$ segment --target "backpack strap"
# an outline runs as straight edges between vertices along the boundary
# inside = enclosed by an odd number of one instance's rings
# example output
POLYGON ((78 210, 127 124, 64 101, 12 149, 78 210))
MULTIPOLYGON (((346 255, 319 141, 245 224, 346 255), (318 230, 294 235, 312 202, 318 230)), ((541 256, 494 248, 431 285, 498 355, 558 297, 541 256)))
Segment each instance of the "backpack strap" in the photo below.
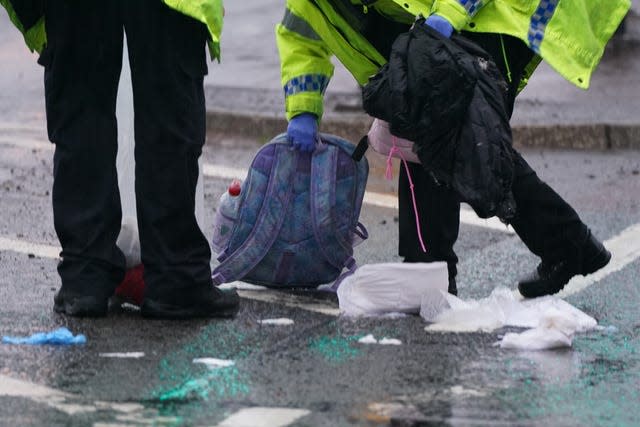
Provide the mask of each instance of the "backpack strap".
POLYGON ((292 150, 289 144, 278 144, 276 147, 275 160, 272 166, 264 199, 253 228, 246 240, 232 253, 227 256, 214 270, 212 274, 213 284, 217 285, 235 280, 239 280, 248 274, 264 257, 273 244, 279 233, 285 217, 282 213, 287 211, 292 192, 291 184, 299 155, 297 151, 292 150), (285 182, 288 185, 280 185, 285 182))
POLYGON ((352 245, 336 232, 336 223, 332 207, 335 202, 335 192, 339 147, 324 143, 318 143, 312 158, 311 173, 311 212, 314 234, 321 251, 329 263, 341 270, 347 265, 353 272, 356 267, 352 254, 353 250, 352 245), (339 242, 337 246, 332 242, 339 242))
POLYGON ((356 146, 353 152, 351 157, 356 161, 360 161, 366 152, 369 146, 369 144, 368 135, 364 135, 356 146))

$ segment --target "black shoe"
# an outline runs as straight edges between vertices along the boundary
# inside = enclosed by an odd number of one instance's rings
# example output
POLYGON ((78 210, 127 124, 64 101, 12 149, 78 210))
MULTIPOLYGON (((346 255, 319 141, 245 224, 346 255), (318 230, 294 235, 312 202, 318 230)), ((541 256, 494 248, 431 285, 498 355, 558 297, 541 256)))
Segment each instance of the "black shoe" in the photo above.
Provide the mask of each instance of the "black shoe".
POLYGON ((522 296, 526 298, 532 298, 554 294, 562 290, 572 277, 579 274, 585 276, 598 270, 608 264, 611 258, 611 253, 598 241, 594 238, 591 234, 583 250, 583 262, 579 264, 562 261, 552 265, 541 262, 533 273, 521 279, 518 284, 518 288, 522 296))
POLYGON ((60 313, 76 317, 103 317, 107 315, 108 309, 108 298, 101 298, 97 296, 83 296, 67 294, 63 293, 63 291, 58 291, 54 297, 54 311, 60 313))
POLYGON ((159 299, 155 299, 145 298, 141 307, 142 316, 147 318, 166 319, 214 318, 226 318, 233 317, 237 312, 239 308, 239 296, 235 290, 227 291, 223 291, 212 285, 205 289, 199 290, 188 296, 179 304, 174 301, 163 301, 159 299))

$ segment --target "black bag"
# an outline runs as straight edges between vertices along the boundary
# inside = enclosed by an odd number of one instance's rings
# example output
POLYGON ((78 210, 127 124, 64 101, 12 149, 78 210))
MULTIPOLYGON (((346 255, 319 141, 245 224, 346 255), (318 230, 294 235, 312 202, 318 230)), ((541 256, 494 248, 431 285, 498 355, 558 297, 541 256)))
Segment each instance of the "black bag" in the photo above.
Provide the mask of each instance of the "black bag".
POLYGON ((400 35, 394 43, 389 62, 363 87, 363 107, 371 115, 389 122, 392 134, 414 141, 421 162, 437 181, 452 188, 463 202, 469 203, 481 218, 497 216, 505 220, 515 215, 515 202, 511 190, 513 175, 512 137, 506 107, 507 85, 489 54, 474 43, 456 34, 449 40, 418 20, 409 32, 400 35))

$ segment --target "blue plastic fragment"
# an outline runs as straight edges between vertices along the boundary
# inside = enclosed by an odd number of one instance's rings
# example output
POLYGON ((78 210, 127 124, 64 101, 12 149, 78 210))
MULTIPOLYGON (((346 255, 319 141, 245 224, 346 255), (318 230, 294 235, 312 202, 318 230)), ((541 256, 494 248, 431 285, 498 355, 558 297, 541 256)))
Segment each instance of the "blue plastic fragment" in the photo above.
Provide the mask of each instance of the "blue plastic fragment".
POLYGON ((39 345, 44 344, 61 345, 86 344, 86 338, 82 333, 75 336, 65 327, 62 327, 51 332, 43 332, 34 334, 28 337, 18 337, 4 336, 1 342, 8 344, 20 344, 39 345))

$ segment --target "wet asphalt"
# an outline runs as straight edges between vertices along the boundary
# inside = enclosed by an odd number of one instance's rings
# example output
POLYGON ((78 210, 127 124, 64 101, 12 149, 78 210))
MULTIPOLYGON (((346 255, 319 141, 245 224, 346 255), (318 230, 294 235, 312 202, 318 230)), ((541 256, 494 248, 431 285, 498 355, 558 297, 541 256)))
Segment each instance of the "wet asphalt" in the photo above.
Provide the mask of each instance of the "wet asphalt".
MULTIPOLYGON (((145 425, 215 425, 239 409, 256 406, 307 409, 311 413, 292 424, 301 426, 382 425, 568 425, 633 426, 640 418, 637 405, 640 398, 640 323, 638 319, 640 261, 635 261, 567 300, 606 326, 615 326, 616 330, 577 335, 572 349, 537 352, 502 350, 493 345, 507 329, 486 333, 456 334, 424 332, 425 322, 415 315, 399 319, 344 319, 279 304, 243 298, 241 310, 235 320, 147 321, 132 309, 114 309, 106 319, 74 319, 52 313, 52 297, 59 284, 55 260, 11 251, 0 251, 0 335, 25 335, 62 326, 87 336, 87 345, 68 347, 0 345, 0 375, 69 392, 66 403, 96 408, 96 402, 110 402, 110 407, 72 414, 30 398, 0 396, 0 425, 145 425), (402 346, 362 345, 356 341, 369 333, 402 340, 402 346), (236 361, 233 367, 210 370, 191 361, 202 356, 236 361), (114 352, 145 352, 142 359, 106 359, 99 354, 114 352), (259 319, 287 317, 296 322, 290 326, 261 326, 259 319), (141 404, 134 413, 123 413, 113 408, 113 403, 141 404)), ((543 178, 567 198, 600 239, 606 240, 640 221, 640 207, 636 195, 640 193, 640 156, 635 152, 583 152, 533 151, 524 153, 543 178)), ((0 144, 0 197, 3 209, 1 236, 55 246, 50 205, 51 149, 19 146, 22 133, 3 130, 1 139, 14 142, 0 144)), ((514 288, 516 277, 534 267, 537 261, 513 234, 463 224, 456 248, 460 258, 459 289, 462 298, 486 297, 496 285, 514 288)), ((359 263, 394 261, 396 257, 397 214, 393 209, 365 206, 361 220, 368 226, 371 237, 355 251, 359 263)), ((246 166, 253 153, 252 141, 228 140, 221 146, 208 145, 203 156, 206 163, 246 166)), ((211 224, 215 203, 228 180, 205 177, 206 224, 211 224)), ((324 295, 295 295, 296 302, 315 302, 336 308, 335 300, 324 295)), ((274 298, 284 301, 285 295, 269 290, 274 298)), ((211 235, 212 227, 206 226, 204 234, 211 235)))
MULTIPOLYGON (((291 295, 268 291, 278 302, 293 299, 297 307, 243 298, 240 312, 234 320, 147 321, 133 308, 114 308, 105 319, 72 319, 52 312, 52 297, 59 285, 55 260, 10 250, 0 250, 0 335, 27 335, 64 326, 87 337, 86 345, 69 347, 0 345, 0 426, 131 426, 154 425, 216 426, 238 410, 255 407, 301 408, 310 412, 289 425, 298 426, 635 426, 640 424, 640 262, 638 258, 566 300, 612 329, 577 335, 571 349, 536 352, 503 350, 493 345, 509 328, 487 333, 425 333, 426 323, 416 315, 397 319, 345 319, 299 308, 308 301, 336 308, 335 298, 309 293, 291 295), (401 339, 402 346, 362 345, 356 341, 366 334, 401 339), (213 370, 192 361, 203 356, 236 361, 234 366, 213 370), (145 352, 141 359, 110 359, 99 355, 113 352, 145 352), (258 320, 284 317, 294 320, 291 326, 262 326, 258 320), (28 386, 23 395, 2 385, 10 380, 20 380, 28 386), (39 398, 34 385, 49 387, 50 391, 39 398), (66 393, 62 398, 50 390, 66 393)), ((0 237, 56 246, 51 210, 52 149, 47 144, 40 84, 41 70, 26 65, 32 59, 17 51, 20 41, 13 37, 0 52, 0 237)), ((607 240, 640 222, 640 153, 625 150, 587 151, 528 150, 523 153, 539 175, 571 203, 600 240, 607 240)), ((517 277, 535 267, 537 261, 515 235, 463 223, 456 249, 460 258, 458 282, 461 298, 484 298, 497 286, 515 287, 517 277)), ((372 237, 355 251, 359 263, 396 261, 397 211, 366 205, 361 218, 372 237)), ((203 154, 206 163, 247 167, 259 141, 212 134, 203 154)), ((210 236, 215 205, 228 180, 209 177, 205 179, 205 235, 210 236)), ((6 35, 6 21, 0 20, 0 37, 6 35)))

